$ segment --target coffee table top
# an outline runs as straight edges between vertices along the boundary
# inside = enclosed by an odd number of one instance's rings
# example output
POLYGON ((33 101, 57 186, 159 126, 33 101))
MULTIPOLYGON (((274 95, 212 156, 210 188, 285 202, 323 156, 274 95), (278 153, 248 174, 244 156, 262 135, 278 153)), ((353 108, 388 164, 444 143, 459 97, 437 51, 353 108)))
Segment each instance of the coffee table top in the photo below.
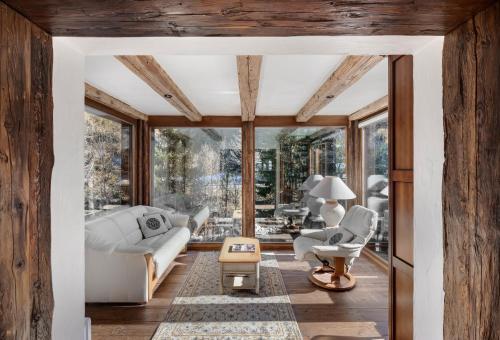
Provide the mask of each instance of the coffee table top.
POLYGON ((259 240, 255 238, 235 237, 226 237, 221 250, 219 258, 219 262, 230 263, 255 263, 260 262, 261 258, 260 247, 259 240), (234 244, 255 244, 255 253, 243 252, 229 252, 230 246, 234 244))

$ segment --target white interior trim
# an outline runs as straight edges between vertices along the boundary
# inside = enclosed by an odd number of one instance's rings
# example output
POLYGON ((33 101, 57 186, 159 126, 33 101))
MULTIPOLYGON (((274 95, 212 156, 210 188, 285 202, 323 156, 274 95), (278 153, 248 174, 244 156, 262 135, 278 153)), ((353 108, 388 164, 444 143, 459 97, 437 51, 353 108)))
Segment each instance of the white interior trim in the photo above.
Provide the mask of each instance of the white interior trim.
POLYGON ((144 37, 102 38, 80 37, 60 37, 56 38, 71 44, 87 56, 131 54, 138 55, 144 54, 187 55, 263 55, 284 54, 307 55, 321 54, 328 55, 384 55, 413 54, 436 37, 430 36, 302 36, 300 37, 144 37))

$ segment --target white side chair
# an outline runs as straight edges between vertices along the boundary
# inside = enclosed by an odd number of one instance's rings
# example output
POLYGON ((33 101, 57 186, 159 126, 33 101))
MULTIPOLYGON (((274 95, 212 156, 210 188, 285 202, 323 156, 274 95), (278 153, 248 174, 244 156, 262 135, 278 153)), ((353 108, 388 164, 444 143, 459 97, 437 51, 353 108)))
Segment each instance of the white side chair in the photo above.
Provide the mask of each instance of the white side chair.
POLYGON ((309 275, 311 282, 323 288, 331 290, 342 291, 351 289, 355 286, 356 280, 349 272, 355 259, 359 257, 363 248, 372 236, 377 227, 377 212, 358 205, 355 205, 348 211, 338 227, 325 228, 321 230, 315 229, 305 229, 301 231, 301 235, 294 242, 294 251, 298 260, 309 260, 317 258, 323 265, 312 269, 309 275))

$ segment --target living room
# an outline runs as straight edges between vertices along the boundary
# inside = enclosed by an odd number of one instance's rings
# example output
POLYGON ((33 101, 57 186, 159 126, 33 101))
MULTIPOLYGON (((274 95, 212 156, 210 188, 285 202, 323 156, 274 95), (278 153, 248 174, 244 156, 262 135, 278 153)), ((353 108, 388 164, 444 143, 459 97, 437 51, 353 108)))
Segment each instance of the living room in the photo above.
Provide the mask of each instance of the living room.
MULTIPOLYGON (((498 284, 498 242, 484 243, 485 238, 499 240, 493 229, 499 188, 493 172, 498 159, 498 100, 498 68, 490 59, 498 54, 498 3, 469 4, 468 12, 439 8, 438 13, 450 19, 437 28, 418 20, 400 34, 370 35, 313 34, 306 26, 297 37, 272 28, 260 38, 236 24, 242 36, 214 37, 199 32, 182 37, 148 33, 136 34, 126 25, 112 35, 102 16, 101 28, 86 32, 85 20, 68 4, 50 4, 61 10, 37 17, 37 8, 14 1, 1 2, 2 33, 0 118, 2 168, 0 183, 2 191, 2 296, 0 331, 1 338, 132 339, 453 339, 472 335, 495 340, 494 291, 498 284), (457 305, 471 310, 479 290, 487 303, 481 306, 483 321, 456 315, 457 305), (78 24, 57 17, 66 11, 76 16, 78 24), (460 294, 461 280, 466 282, 467 298, 460 294), (469 278, 480 274, 482 285, 469 278)), ((104 9, 87 3, 89 11, 104 9)))

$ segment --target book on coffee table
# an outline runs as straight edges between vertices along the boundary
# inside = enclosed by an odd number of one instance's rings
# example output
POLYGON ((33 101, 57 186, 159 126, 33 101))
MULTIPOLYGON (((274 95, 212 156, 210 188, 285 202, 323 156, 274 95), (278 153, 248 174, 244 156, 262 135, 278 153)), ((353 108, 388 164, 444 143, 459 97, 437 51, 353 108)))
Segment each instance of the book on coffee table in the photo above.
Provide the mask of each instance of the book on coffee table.
POLYGON ((255 244, 234 244, 230 246, 230 252, 244 252, 255 253, 256 247, 255 249, 255 244))

